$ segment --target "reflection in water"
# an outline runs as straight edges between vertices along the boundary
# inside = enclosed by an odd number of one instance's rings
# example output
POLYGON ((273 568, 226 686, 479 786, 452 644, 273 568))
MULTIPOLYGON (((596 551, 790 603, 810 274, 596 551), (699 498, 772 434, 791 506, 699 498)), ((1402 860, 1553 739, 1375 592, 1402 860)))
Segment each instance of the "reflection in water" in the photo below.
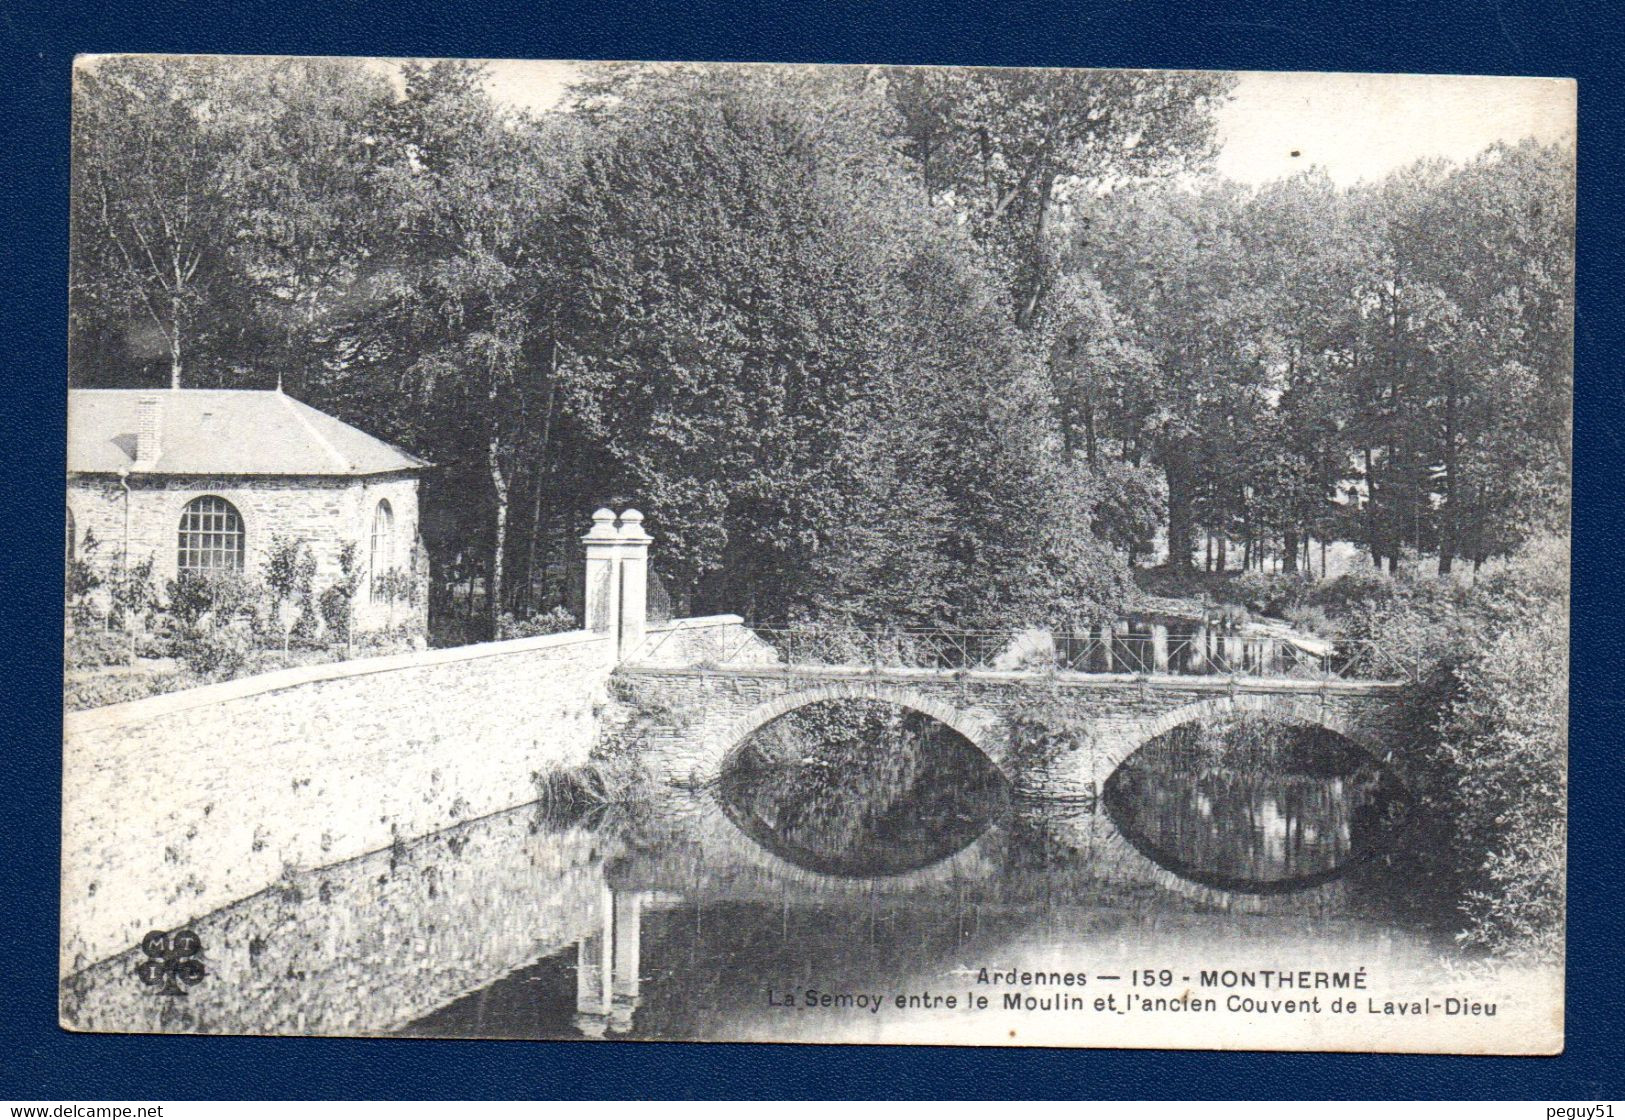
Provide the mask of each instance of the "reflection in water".
POLYGON ((1346 740, 1325 729, 1240 718, 1220 723, 1182 725, 1142 748, 1111 776, 1104 789, 1106 809, 1128 839, 1156 863, 1191 881, 1223 889, 1260 893, 1300 890, 1338 877, 1352 862, 1379 850, 1408 807, 1402 789, 1383 767, 1346 740))
POLYGON ((759 729, 737 752, 719 784, 718 797, 729 817, 753 840, 799 867, 821 873, 857 877, 893 875, 929 866, 964 848, 987 828, 1009 794, 1007 782, 985 756, 957 732, 919 713, 875 701, 829 701, 800 708, 759 729))
MULTIPOLYGON (((957 734, 896 710, 860 705, 809 711, 754 738, 715 790, 683 793, 585 820, 562 820, 527 806, 366 857, 289 877, 275 888, 196 920, 209 975, 183 999, 159 999, 134 976, 138 947, 63 982, 63 1020, 80 1029, 219 1033, 404 1034, 483 1037, 893 1041, 1010 1041, 1003 1029, 982 1039, 969 1017, 945 1022, 928 1005, 878 1014, 857 1007, 790 1013, 777 1000, 796 992, 962 993, 979 967, 1122 971, 1158 962, 1360 964, 1392 974, 1424 971, 1445 948, 1384 914, 1380 880, 1345 899, 1309 892, 1279 896, 1264 916, 1171 892, 1108 816, 1089 805, 1013 802, 998 771, 957 734)), ((1153 753, 1133 761, 1106 791, 1116 814, 1193 863, 1207 860, 1225 877, 1251 879, 1313 874, 1359 853, 1371 807, 1370 778, 1335 751, 1319 764, 1289 748, 1275 759, 1296 767, 1266 794, 1230 785, 1189 750, 1164 766, 1153 753), (1251 840, 1213 841, 1211 828, 1227 814, 1251 840), (1124 801, 1136 793, 1161 808, 1132 813, 1124 801)), ((1073 1019, 1023 1021, 1021 1042, 1086 1042, 1073 1019)))

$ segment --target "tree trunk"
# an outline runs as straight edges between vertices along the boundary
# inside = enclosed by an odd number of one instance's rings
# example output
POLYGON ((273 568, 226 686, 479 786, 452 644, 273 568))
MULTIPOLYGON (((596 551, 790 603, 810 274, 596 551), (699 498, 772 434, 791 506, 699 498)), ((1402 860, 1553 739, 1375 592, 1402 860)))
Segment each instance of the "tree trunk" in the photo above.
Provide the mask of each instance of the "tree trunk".
POLYGON ((1453 559, 1458 547, 1457 537, 1458 523, 1455 484, 1457 473, 1457 439, 1456 435, 1458 402, 1453 368, 1447 383, 1445 417, 1445 457, 1444 501, 1439 524, 1439 575, 1448 575, 1452 570, 1453 559))
POLYGON ((1174 455, 1166 458, 1164 467, 1168 490, 1168 567, 1178 570, 1190 570, 1192 566, 1192 543, 1193 527, 1190 492, 1183 460, 1174 455))
POLYGON ((1300 535, 1298 530, 1285 530, 1282 551, 1282 571, 1295 574, 1298 570, 1298 555, 1300 544, 1300 535))
POLYGON ((171 298, 171 317, 169 333, 171 364, 171 390, 181 389, 182 367, 181 319, 182 297, 177 293, 171 298))
POLYGON ((1382 568, 1384 556, 1378 504, 1378 491, 1372 449, 1367 446, 1364 450, 1365 473, 1367 484, 1367 492, 1365 502, 1367 544, 1373 565, 1379 572, 1382 568))
POLYGON ((1047 169, 1040 176, 1035 220, 1028 250, 1031 273, 1027 290, 1018 300, 1016 325, 1024 331, 1031 326, 1046 286, 1044 272, 1044 247, 1049 228, 1049 213, 1056 175, 1055 170, 1047 169))
POLYGON ((509 483, 500 461, 499 441, 494 435, 488 442, 488 462, 494 497, 493 550, 487 585, 487 609, 493 638, 497 636, 499 621, 503 606, 504 557, 507 535, 509 504, 509 483))
POLYGON ((557 342, 555 338, 550 345, 549 371, 542 426, 534 453, 534 483, 529 536, 526 549, 525 586, 525 605, 532 608, 532 597, 536 576, 536 563, 538 539, 541 533, 543 483, 546 472, 545 458, 549 449, 551 424, 555 405, 557 361, 557 342))

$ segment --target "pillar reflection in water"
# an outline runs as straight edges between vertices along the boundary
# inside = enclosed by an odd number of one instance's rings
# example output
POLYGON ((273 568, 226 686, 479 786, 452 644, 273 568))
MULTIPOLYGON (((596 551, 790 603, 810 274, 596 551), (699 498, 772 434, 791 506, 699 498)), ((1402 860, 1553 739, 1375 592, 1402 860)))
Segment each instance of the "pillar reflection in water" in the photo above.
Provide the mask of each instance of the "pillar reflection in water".
POLYGON ((601 899, 601 929, 577 941, 576 998, 575 1026, 585 1037, 594 1038, 630 1033, 639 999, 640 942, 643 892, 614 891, 605 886, 601 899))

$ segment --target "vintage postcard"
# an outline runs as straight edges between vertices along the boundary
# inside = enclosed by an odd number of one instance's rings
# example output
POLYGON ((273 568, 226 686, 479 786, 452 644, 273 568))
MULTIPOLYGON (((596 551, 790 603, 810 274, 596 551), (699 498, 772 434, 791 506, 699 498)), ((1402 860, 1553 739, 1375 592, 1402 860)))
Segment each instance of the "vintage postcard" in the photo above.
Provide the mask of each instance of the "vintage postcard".
POLYGON ((66 509, 60 1023, 73 1031, 1555 1054, 1563 1045, 1576 86, 1567 80, 1393 75, 96 55, 74 66, 66 509))

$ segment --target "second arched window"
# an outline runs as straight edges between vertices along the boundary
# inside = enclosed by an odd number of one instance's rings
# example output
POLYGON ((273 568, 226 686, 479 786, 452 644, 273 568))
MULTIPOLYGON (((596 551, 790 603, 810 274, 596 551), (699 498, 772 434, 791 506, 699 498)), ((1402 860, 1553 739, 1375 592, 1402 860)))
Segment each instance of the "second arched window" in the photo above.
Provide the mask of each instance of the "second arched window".
POLYGON ((372 528, 369 570, 371 575, 371 596, 375 600, 380 599, 382 591, 381 577, 393 567, 393 512, 388 500, 380 500, 377 504, 372 528))

